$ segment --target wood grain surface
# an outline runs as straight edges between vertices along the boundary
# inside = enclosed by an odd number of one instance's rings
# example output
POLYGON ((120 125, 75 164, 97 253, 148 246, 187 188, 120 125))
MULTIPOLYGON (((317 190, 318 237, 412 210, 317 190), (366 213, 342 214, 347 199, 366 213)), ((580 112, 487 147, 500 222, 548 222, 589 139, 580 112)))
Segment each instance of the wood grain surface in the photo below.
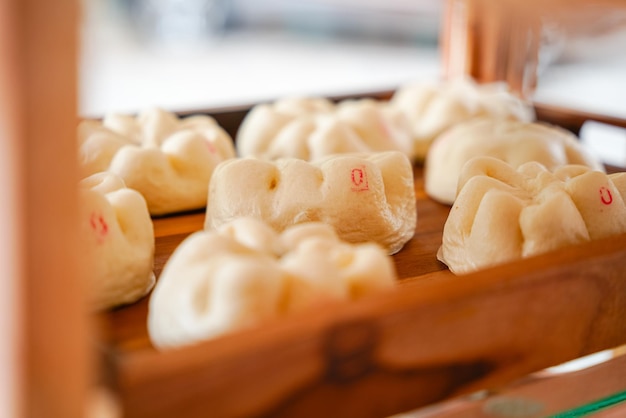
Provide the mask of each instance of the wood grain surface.
MULTIPOLYGON (((441 242, 441 233, 449 208, 430 200, 423 192, 422 168, 415 167, 418 220, 415 237, 394 258, 400 282, 396 290, 354 303, 330 303, 318 309, 185 348, 158 353, 151 347, 146 328, 148 297, 132 305, 104 313, 99 319, 112 384, 117 390, 129 417, 313 416, 387 416, 464 393, 502 385, 527 374, 592 352, 626 343, 626 236, 619 236, 566 249, 463 276, 454 276, 434 257, 441 242)), ((173 250, 187 235, 203 227, 203 211, 155 219, 156 252, 155 269, 158 275, 173 250)))

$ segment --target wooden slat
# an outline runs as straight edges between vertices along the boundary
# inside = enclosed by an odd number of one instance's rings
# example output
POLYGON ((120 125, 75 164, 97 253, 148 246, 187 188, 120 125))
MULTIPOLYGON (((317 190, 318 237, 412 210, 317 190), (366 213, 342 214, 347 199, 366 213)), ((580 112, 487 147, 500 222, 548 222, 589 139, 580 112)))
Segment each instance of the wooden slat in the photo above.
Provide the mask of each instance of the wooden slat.
POLYGON ((570 109, 543 103, 534 103, 537 119, 555 124, 578 134, 584 122, 590 120, 620 127, 626 128, 626 119, 597 114, 574 109, 570 109))
POLYGON ((212 416, 384 416, 435 402, 453 395, 504 384, 534 371, 626 342, 626 236, 617 236, 461 277, 445 271, 432 273, 409 282, 396 291, 356 303, 330 305, 318 310, 195 346, 163 353, 147 350, 126 353, 118 359, 118 383, 128 417, 169 416, 175 413, 190 417, 205 416, 209 410, 212 416))
POLYGON ((83 417, 85 409, 85 396, 88 378, 87 321, 78 263, 77 229, 76 109, 77 85, 77 3, 36 0, 9 0, 0 3, 0 135, 2 139, 2 183, 3 208, 0 214, 0 249, 3 254, 0 265, 3 286, 0 292, 9 289, 10 304, 2 306, 2 313, 16 326, 12 337, 1 332, 2 344, 13 346, 17 354, 12 363, 6 365, 7 357, 0 358, 4 384, 5 373, 13 397, 8 406, 0 402, 0 415, 38 417, 83 417))

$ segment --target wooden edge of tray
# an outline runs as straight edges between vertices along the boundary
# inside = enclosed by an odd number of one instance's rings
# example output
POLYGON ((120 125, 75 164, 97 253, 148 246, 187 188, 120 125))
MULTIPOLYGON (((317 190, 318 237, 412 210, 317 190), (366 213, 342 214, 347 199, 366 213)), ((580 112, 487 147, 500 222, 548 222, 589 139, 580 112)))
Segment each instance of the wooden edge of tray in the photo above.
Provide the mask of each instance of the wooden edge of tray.
POLYGON ((591 120, 624 128, 626 128, 626 119, 604 115, 597 114, 558 106, 541 103, 534 103, 535 112, 538 120, 552 123, 578 134, 584 122, 591 120))
POLYGON ((407 280, 396 290, 356 302, 324 305, 315 310, 193 346, 164 352, 142 351, 111 356, 114 385, 117 389, 127 416, 167 417, 176 414, 187 417, 214 416, 384 416, 409 410, 457 395, 508 383, 527 374, 585 355, 626 343, 626 234, 575 246, 462 276, 442 271, 407 280))

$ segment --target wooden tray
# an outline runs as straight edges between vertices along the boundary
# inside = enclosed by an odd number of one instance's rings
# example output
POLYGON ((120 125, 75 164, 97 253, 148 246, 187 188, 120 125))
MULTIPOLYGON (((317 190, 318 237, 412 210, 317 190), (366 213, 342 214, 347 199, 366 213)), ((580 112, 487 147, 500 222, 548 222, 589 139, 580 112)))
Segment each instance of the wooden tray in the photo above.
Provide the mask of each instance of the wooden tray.
MULTIPOLYGON (((189 347, 158 353, 149 342, 146 326, 148 297, 132 305, 101 314, 97 319, 100 331, 105 380, 119 395, 127 417, 285 416, 387 416, 475 390, 502 385, 526 374, 626 342, 626 235, 580 245, 460 277, 453 276, 436 257, 449 207, 430 200, 424 193, 422 166, 415 167, 418 220, 415 236, 394 258, 400 281, 398 289, 357 302, 329 304, 323 311, 312 311, 189 347)), ((156 252, 155 267, 157 277, 174 248, 189 234, 203 228, 203 211, 155 219, 156 252)))

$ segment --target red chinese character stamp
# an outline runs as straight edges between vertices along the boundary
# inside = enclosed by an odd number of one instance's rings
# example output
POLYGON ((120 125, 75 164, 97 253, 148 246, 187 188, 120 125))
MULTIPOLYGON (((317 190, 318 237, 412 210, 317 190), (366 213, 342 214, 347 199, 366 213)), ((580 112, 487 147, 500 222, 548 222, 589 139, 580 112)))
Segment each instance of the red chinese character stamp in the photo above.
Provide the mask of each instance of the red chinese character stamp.
POLYGON ((612 203, 613 199, 612 195, 609 189, 605 187, 600 187, 599 191, 600 197, 601 202, 605 205, 609 205, 612 203))
POLYGON ((95 233, 98 243, 102 243, 108 233, 108 225, 104 219, 104 217, 100 214, 93 212, 90 217, 90 225, 92 229, 95 233))
POLYGON ((364 191, 369 190, 369 188, 367 176, 367 172, 365 166, 362 166, 358 168, 353 168, 351 171, 351 181, 352 185, 351 190, 356 191, 364 191))

